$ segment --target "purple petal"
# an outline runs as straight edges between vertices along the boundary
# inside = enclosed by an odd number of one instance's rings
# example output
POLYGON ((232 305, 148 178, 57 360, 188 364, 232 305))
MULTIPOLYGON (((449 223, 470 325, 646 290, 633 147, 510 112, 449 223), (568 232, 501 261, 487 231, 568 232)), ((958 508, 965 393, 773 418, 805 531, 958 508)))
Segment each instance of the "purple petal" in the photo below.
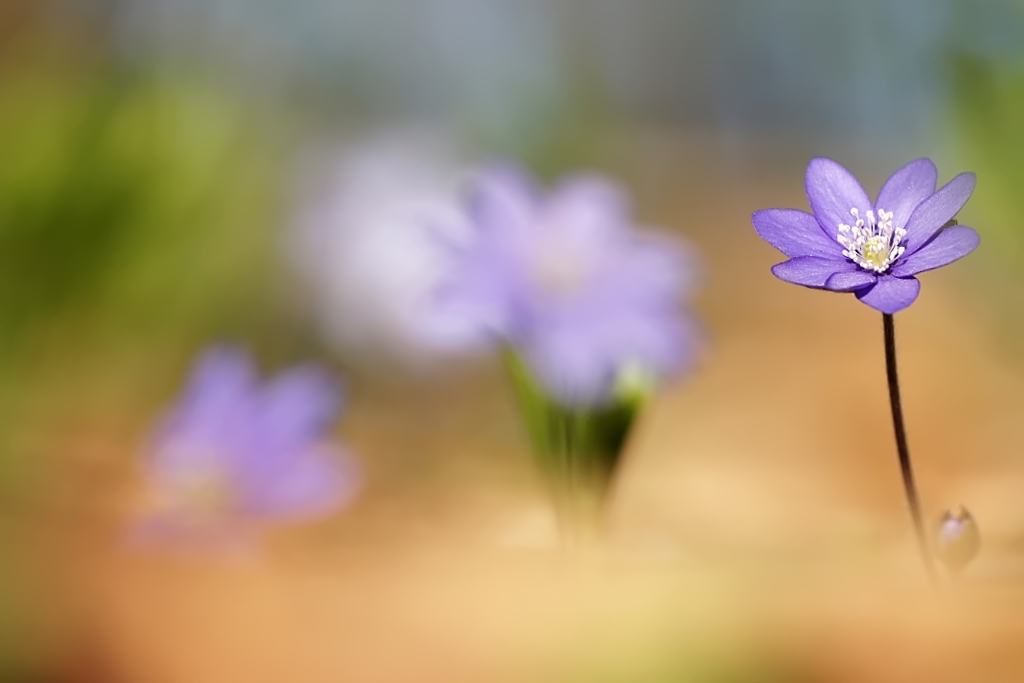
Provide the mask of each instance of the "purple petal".
POLYGON ((894 226, 903 227, 907 225, 914 210, 926 199, 936 192, 937 170, 931 159, 921 158, 908 164, 894 173, 886 182, 879 193, 876 205, 876 209, 881 209, 894 214, 893 221, 894 226))
POLYGON ((464 323, 469 330, 475 329, 481 339, 493 334, 504 334, 511 325, 511 308, 509 302, 519 278, 518 249, 509 244, 508 236, 493 226, 481 226, 460 254, 452 254, 441 263, 437 284, 424 303, 431 309, 430 315, 464 323))
POLYGON ((424 305, 430 308, 430 315, 448 322, 453 325, 464 325, 467 329, 467 334, 479 344, 484 344, 495 337, 507 334, 512 325, 513 316, 509 310, 507 293, 498 288, 498 283, 469 275, 459 280, 442 283, 432 295, 426 299, 424 305), (481 286, 473 287, 473 282, 479 282, 481 286))
POLYGON ((827 236, 814 216, 803 211, 791 209, 768 209, 754 212, 752 220, 755 231, 766 241, 790 258, 805 256, 818 256, 828 258, 838 258, 842 250, 836 239, 827 236))
POLYGON ((562 180, 549 196, 543 207, 543 221, 549 225, 549 230, 558 230, 584 235, 590 238, 621 232, 628 227, 631 208, 628 196, 619 186, 601 176, 580 174, 562 180))
POLYGON ((892 314, 904 309, 911 305, 917 297, 920 289, 920 282, 915 278, 900 278, 886 275, 879 278, 874 286, 856 293, 857 299, 883 313, 892 314))
POLYGON ((907 234, 903 241, 908 256, 928 242, 950 219, 955 216, 969 199, 975 187, 976 178, 973 173, 962 173, 954 178, 937 192, 921 203, 913 213, 905 226, 907 234))
POLYGON ((855 177, 841 165, 831 159, 815 158, 808 164, 805 180, 805 189, 814 215, 827 235, 838 233, 839 224, 851 224, 854 220, 850 210, 856 208, 862 216, 874 207, 869 197, 855 177))
POLYGON ((628 287, 647 299, 660 298, 673 302, 690 300, 703 279, 702 265, 695 251, 689 244, 677 239, 670 239, 667 235, 648 233, 635 236, 613 252, 614 256, 608 266, 608 273, 604 280, 618 289, 628 287))
POLYGON ((243 351, 234 347, 224 346, 207 350, 195 363, 182 398, 173 412, 173 421, 188 428, 191 432, 213 437, 223 430, 226 417, 241 403, 245 403, 256 387, 256 376, 250 357, 243 351))
POLYGON ((776 277, 791 283, 810 287, 823 288, 830 277, 837 273, 854 270, 858 267, 851 262, 833 258, 825 258, 814 256, 801 256, 773 266, 771 270, 776 277))
POLYGON ((521 169, 513 165, 495 165, 480 173, 475 179, 469 193, 468 204, 469 213, 476 227, 483 231, 518 231, 529 227, 535 220, 539 198, 539 194, 530 177, 521 169))
POLYGON ((875 283, 878 279, 875 273, 864 270, 856 270, 847 272, 838 272, 829 277, 824 286, 831 291, 846 292, 862 289, 875 283))
POLYGON ((213 468, 229 467, 230 454, 251 418, 250 412, 253 398, 256 394, 256 376, 249 356, 239 349, 225 346, 209 349, 196 362, 181 399, 162 419, 155 430, 148 452, 146 466, 151 476, 158 480, 172 480, 183 472, 204 471, 213 468))
POLYGON ((340 387, 327 372, 320 368, 310 365, 289 370, 280 374, 267 383, 258 396, 253 428, 259 430, 261 441, 258 445, 264 452, 277 453, 283 457, 290 456, 322 438, 329 431, 339 412, 342 398, 340 387))
POLYGON ((524 341, 522 352, 532 372, 549 395, 564 405, 578 407, 589 407, 601 403, 609 396, 615 376, 614 357, 610 357, 602 338, 595 339, 589 326, 579 325, 555 325, 539 331, 524 341))
POLYGON ((294 457, 287 469, 274 478, 262 482, 262 486, 251 488, 245 495, 246 507, 245 514, 256 517, 284 521, 314 517, 326 514, 350 501, 361 486, 361 477, 353 459, 346 453, 320 447, 304 455, 294 457))
POLYGON ((944 266, 965 256, 976 248, 980 242, 980 236, 971 227, 956 225, 941 231, 929 242, 912 254, 901 259, 890 271, 893 276, 904 277, 944 266))

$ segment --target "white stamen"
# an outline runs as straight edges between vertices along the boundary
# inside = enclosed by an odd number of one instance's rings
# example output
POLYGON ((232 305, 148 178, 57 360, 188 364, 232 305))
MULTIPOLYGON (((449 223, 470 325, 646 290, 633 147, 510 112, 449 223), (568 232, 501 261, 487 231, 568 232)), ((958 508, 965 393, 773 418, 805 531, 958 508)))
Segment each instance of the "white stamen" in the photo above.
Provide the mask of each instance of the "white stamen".
POLYGON ((893 227, 892 221, 894 213, 878 208, 877 219, 874 211, 868 210, 865 214, 866 218, 861 218, 858 208, 851 208, 850 212, 855 220, 854 225, 838 224, 837 240, 844 248, 842 254, 863 268, 878 273, 884 273, 906 250, 900 244, 907 231, 900 227, 893 227))

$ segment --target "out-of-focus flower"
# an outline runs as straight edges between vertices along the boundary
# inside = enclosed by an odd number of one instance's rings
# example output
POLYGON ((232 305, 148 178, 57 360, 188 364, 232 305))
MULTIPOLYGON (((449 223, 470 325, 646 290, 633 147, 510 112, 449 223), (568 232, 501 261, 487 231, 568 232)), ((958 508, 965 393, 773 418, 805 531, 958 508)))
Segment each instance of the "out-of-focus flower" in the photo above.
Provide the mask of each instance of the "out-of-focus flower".
POLYGON ((901 168, 887 180, 873 203, 852 173, 831 159, 816 158, 806 168, 806 192, 813 214, 791 209, 766 209, 752 214, 755 231, 790 259, 771 268, 776 277, 795 284, 838 292, 853 292, 860 301, 888 315, 908 307, 917 298, 920 287, 916 274, 950 264, 974 250, 979 245, 979 236, 971 227, 948 224, 971 197, 976 181, 973 173, 961 173, 936 192, 937 169, 930 159, 919 159, 901 168))
POLYGON ((543 194, 522 171, 505 167, 492 169, 479 177, 470 196, 468 211, 473 230, 467 239, 452 245, 450 272, 438 295, 440 309, 472 321, 496 342, 507 344, 520 354, 546 393, 564 405, 585 408, 610 402, 622 371, 662 379, 682 371, 691 360, 695 338, 692 321, 684 314, 683 305, 694 287, 694 265, 682 247, 659 235, 635 233, 631 207, 622 189, 605 178, 580 175, 564 179, 549 193, 543 194))
POLYGON ((943 515, 938 525, 937 544, 937 554, 940 560, 955 574, 963 570, 974 558, 978 554, 980 547, 980 533, 977 525, 973 517, 965 507, 961 506, 954 510, 947 510, 943 515))
POLYGON ((442 258, 432 231, 466 231, 457 192, 462 169, 451 144, 433 134, 395 131, 310 162, 302 179, 300 207, 294 229, 288 234, 293 263, 311 296, 317 319, 332 344, 342 353, 377 356, 386 365, 430 369, 439 357, 471 348, 481 340, 467 320, 445 315, 427 305, 441 272, 442 258))
POLYGON ((340 408, 340 389, 323 370, 309 366, 288 370, 261 384, 247 354, 234 348, 216 348, 205 353, 198 361, 182 397, 161 421, 145 458, 145 474, 156 500, 156 510, 136 529, 143 538, 182 538, 204 541, 236 541, 265 526, 326 515, 352 499, 360 479, 351 456, 325 440, 340 408))

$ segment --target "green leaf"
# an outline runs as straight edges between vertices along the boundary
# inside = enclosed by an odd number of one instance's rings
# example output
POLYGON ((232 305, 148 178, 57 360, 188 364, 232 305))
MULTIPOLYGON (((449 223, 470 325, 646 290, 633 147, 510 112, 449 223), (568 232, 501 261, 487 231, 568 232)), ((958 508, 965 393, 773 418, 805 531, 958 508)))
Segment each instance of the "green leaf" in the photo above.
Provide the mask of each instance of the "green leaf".
POLYGON ((563 405, 547 395, 521 356, 513 348, 504 350, 503 356, 515 393, 539 466, 557 487, 596 488, 599 498, 603 496, 617 468, 631 428, 642 403, 635 395, 616 400, 610 405, 589 410, 583 410, 563 405))

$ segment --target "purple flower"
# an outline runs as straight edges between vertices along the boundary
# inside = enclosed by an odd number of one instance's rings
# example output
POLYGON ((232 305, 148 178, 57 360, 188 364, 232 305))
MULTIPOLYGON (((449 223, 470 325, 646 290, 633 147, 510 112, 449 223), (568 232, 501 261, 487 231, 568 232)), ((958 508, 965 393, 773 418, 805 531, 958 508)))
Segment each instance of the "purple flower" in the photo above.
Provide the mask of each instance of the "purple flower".
POLYGON ((286 371, 261 385, 247 354, 234 348, 216 348, 205 353, 198 361, 182 397, 159 424, 145 462, 145 473, 157 499, 157 511, 140 527, 143 536, 185 536, 206 541, 231 540, 272 523, 313 518, 331 512, 352 498, 360 481, 351 457, 325 440, 340 408, 340 390, 323 371, 309 366, 286 371))
POLYGON ((424 225, 465 232, 458 189, 460 181, 470 171, 461 161, 457 143, 439 134, 394 128, 334 151, 321 145, 302 167, 294 222, 285 236, 295 271, 307 287, 319 326, 334 349, 355 359, 369 354, 380 367, 436 371, 452 356, 475 350, 481 341, 465 320, 437 314, 428 303, 439 278, 443 255, 424 225))
POLYGON ((548 394, 563 404, 582 408, 608 402, 624 369, 636 374, 637 367, 658 378, 676 374, 689 364, 694 341, 693 325, 681 307, 694 285, 694 269, 683 249, 663 237, 636 233, 627 198, 619 187, 600 177, 580 175, 564 179, 550 193, 544 194, 520 171, 502 167, 480 175, 471 195, 467 211, 472 226, 471 235, 453 248, 449 276, 441 290, 441 304, 472 320, 495 340, 511 347, 523 357, 548 394))
POLYGON ((755 231, 790 259, 771 268, 776 277, 795 284, 838 292, 853 292, 860 301, 888 315, 910 306, 921 289, 916 274, 949 264, 976 249, 981 239, 973 229, 959 225, 945 227, 971 197, 975 184, 975 175, 964 172, 936 191, 937 170, 931 159, 918 159, 901 168, 886 181, 874 204, 851 172, 830 159, 816 158, 808 164, 805 189, 813 214, 791 209, 767 209, 752 214, 755 231))

